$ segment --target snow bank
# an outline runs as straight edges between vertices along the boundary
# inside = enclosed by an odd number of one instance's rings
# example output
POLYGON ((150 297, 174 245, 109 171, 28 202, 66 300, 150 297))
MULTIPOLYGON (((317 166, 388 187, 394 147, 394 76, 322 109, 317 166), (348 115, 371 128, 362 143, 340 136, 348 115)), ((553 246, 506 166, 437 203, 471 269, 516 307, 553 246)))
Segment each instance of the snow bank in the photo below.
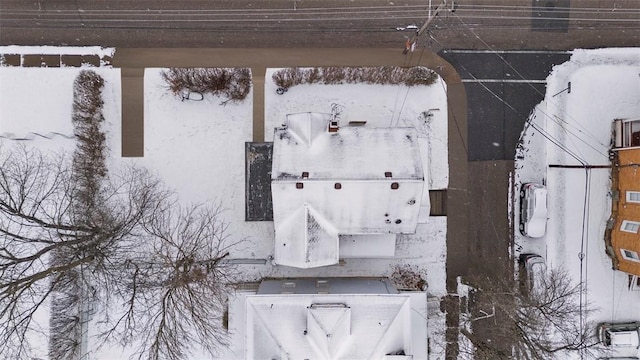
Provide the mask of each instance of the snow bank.
POLYGON ((96 55, 100 57, 113 57, 116 48, 109 48, 97 46, 82 46, 76 47, 72 46, 68 47, 50 46, 31 46, 9 45, 7 46, 0 46, 0 54, 12 54, 27 55, 31 54, 46 55, 96 55))

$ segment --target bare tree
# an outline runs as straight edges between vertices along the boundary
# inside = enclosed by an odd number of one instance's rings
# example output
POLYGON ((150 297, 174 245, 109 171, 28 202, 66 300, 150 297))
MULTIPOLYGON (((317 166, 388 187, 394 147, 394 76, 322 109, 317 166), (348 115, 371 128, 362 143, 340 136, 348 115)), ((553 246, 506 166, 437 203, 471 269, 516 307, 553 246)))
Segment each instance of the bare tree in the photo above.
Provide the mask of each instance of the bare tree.
MULTIPOLYGON (((76 147, 72 157, 71 165, 70 210, 73 223, 95 228, 95 222, 104 223, 103 218, 111 216, 101 200, 101 188, 107 174, 105 162, 105 135, 101 129, 104 118, 102 111, 103 101, 101 92, 104 85, 104 79, 94 71, 84 70, 79 73, 74 82, 74 89, 72 122, 76 139, 76 147)), ((83 265, 60 273, 60 281, 52 288, 51 301, 49 356, 51 360, 79 359, 86 350, 81 346, 84 342, 83 337, 86 331, 88 298, 87 291, 91 286, 84 275, 83 265)), ((64 247, 52 250, 49 259, 52 267, 63 266, 69 258, 75 258, 77 249, 64 247)), ((88 244, 93 241, 88 240, 83 243, 88 244)))
POLYGON ((16 358, 23 357, 28 345, 24 341, 25 334, 30 327, 33 315, 37 309, 41 307, 51 292, 53 285, 60 281, 59 275, 84 260, 78 259, 69 267, 61 266, 47 267, 49 253, 58 246, 74 243, 74 232, 83 230, 65 220, 69 204, 64 198, 65 186, 69 184, 70 174, 64 165, 65 159, 50 161, 24 147, 19 147, 10 153, 4 153, 0 165, 0 278, 0 321, 3 325, 0 331, 0 352, 16 358))
POLYGON ((229 284, 234 282, 235 268, 225 260, 233 243, 229 242, 226 223, 220 220, 220 207, 193 206, 188 208, 168 207, 156 213, 145 222, 143 226, 152 240, 148 243, 151 249, 142 248, 127 259, 123 273, 111 287, 118 298, 125 301, 122 307, 104 306, 108 320, 103 336, 135 347, 139 358, 160 359, 186 359, 195 342, 211 355, 215 355, 219 346, 227 344, 222 319, 229 284), (131 342, 133 333, 139 329, 145 329, 136 342, 131 342))
MULTIPOLYGON (((108 266, 110 257, 123 252, 124 238, 135 236, 137 232, 143 230, 139 225, 142 219, 154 211, 166 196, 155 179, 142 184, 135 172, 124 176, 120 185, 106 188, 102 193, 102 208, 109 211, 91 221, 80 221, 74 208, 76 191, 69 159, 63 156, 46 156, 24 146, 17 146, 12 149, 2 148, 0 152, 0 324, 0 352, 17 358, 25 356, 26 345, 24 341, 26 331, 30 328, 34 312, 51 300, 53 292, 63 290, 62 297, 72 296, 71 289, 81 285, 73 282, 85 274, 100 274, 108 266), (120 191, 124 191, 129 198, 130 202, 123 202, 120 191)), ((55 345, 57 349, 63 349, 61 341, 55 345)))
POLYGON ((194 341, 212 353, 224 340, 220 321, 228 283, 234 270, 224 260, 231 245, 219 207, 196 206, 180 209, 172 192, 163 188, 161 182, 142 169, 132 168, 110 174, 102 182, 97 195, 96 209, 91 217, 79 216, 75 203, 77 195, 70 159, 60 155, 46 156, 25 146, 0 147, 0 352, 7 358, 28 358, 29 346, 24 335, 34 328, 33 315, 39 308, 59 305, 70 316, 50 322, 58 333, 69 332, 68 336, 52 337, 50 355, 54 358, 69 358, 77 355, 78 315, 82 308, 77 296, 86 297, 85 301, 92 301, 99 310, 93 323, 102 324, 104 341, 115 340, 125 346, 135 346, 141 358, 184 359, 194 341), (60 301, 52 302, 54 291, 60 301), (123 310, 113 304, 126 305, 123 310))
POLYGON ((595 331, 593 325, 586 320, 593 310, 587 305, 581 303, 582 286, 573 282, 569 274, 564 269, 551 269, 542 277, 539 285, 530 290, 508 277, 470 277, 467 282, 475 289, 473 311, 470 317, 471 326, 461 327, 461 333, 472 343, 472 348, 460 349, 476 359, 532 359, 541 360, 560 359, 566 356, 566 352, 575 352, 593 355, 597 341, 594 337, 595 331), (478 323, 489 321, 494 322, 488 331, 479 331, 478 323))

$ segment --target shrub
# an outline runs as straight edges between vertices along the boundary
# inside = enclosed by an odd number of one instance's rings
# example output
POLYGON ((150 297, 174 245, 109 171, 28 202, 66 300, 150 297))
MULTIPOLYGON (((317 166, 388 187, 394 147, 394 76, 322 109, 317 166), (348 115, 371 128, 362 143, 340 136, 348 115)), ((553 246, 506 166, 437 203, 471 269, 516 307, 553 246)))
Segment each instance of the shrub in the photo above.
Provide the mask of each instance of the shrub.
POLYGON ((321 73, 319 68, 310 68, 312 69, 307 69, 307 70, 304 74, 304 78, 305 82, 310 84, 315 83, 321 81, 321 73))
POLYGON ((426 274, 415 266, 407 265, 397 265, 393 268, 393 272, 390 277, 391 281, 397 286, 402 289, 421 291, 425 291, 428 286, 427 282, 425 278, 426 274))
POLYGON ((77 180, 79 196, 86 202, 91 202, 98 188, 99 179, 107 175, 107 169, 105 163, 105 147, 106 137, 100 128, 104 118, 102 111, 103 103, 101 91, 104 85, 104 79, 94 71, 82 70, 74 81, 74 89, 72 111, 72 123, 74 127, 74 134, 79 141, 73 157, 73 165, 77 180))
POLYGON ((195 92, 203 94, 209 93, 209 94, 228 98, 222 103, 225 104, 230 101, 241 101, 245 99, 251 90, 252 83, 250 70, 247 68, 171 68, 161 72, 161 76, 168 85, 170 91, 177 96, 181 96, 184 91, 195 92))
POLYGON ((272 79, 279 88, 288 88, 302 84, 321 84, 365 83, 369 84, 418 86, 419 85, 432 85, 438 78, 438 74, 432 70, 425 67, 416 67, 406 68, 394 66, 384 66, 382 67, 334 67, 312 68, 287 68, 276 71, 272 76, 272 79))
POLYGON ((321 79, 321 77, 312 77, 308 75, 306 69, 296 68, 287 68, 281 70, 277 72, 272 76, 277 86, 283 88, 287 88, 304 83, 305 83, 308 78, 311 82, 311 79, 321 79))
POLYGON ((438 76, 434 71, 424 67, 411 67, 406 76, 405 84, 409 86, 420 85, 428 85, 432 84, 437 80, 438 76))
POLYGON ((326 84, 340 84, 344 82, 346 75, 350 68, 328 67, 323 69, 322 73, 323 77, 322 81, 326 84))

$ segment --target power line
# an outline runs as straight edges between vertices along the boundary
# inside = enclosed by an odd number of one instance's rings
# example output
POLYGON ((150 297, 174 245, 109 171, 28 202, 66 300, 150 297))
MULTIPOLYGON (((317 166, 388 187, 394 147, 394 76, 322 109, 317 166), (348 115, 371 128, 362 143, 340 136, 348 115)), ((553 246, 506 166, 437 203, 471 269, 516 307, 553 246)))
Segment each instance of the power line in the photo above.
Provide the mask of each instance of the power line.
MULTIPOLYGON (((429 10, 422 5, 408 5, 406 6, 354 6, 315 8, 258 8, 226 9, 165 9, 161 8, 151 9, 82 9, 83 15, 91 20, 102 21, 138 21, 142 20, 150 22, 182 21, 178 19, 166 19, 178 16, 201 17, 221 16, 221 19, 189 20, 193 21, 212 21, 225 22, 243 20, 258 22, 284 22, 307 21, 313 22, 333 20, 351 21, 356 20, 387 20, 418 19, 429 15, 429 10), (118 20, 104 19, 104 16, 117 16, 118 20), (373 14, 385 15, 383 19, 369 16, 373 14), (135 19, 122 19, 122 17, 135 17, 135 19)), ((627 23, 637 26, 640 8, 612 8, 608 7, 578 8, 553 7, 553 17, 541 16, 535 18, 539 20, 585 22, 596 22, 600 25, 607 22, 620 23, 627 23), (555 16, 559 13, 566 12, 568 16, 555 16)), ((475 5, 458 4, 456 12, 458 18, 493 20, 517 20, 530 21, 532 12, 538 11, 542 14, 549 13, 549 9, 542 7, 515 6, 475 5)), ((36 16, 39 22, 48 18, 64 20, 64 17, 77 17, 78 9, 57 9, 53 10, 27 9, 14 10, 5 8, 2 12, 3 21, 10 20, 14 17, 25 17, 29 20, 36 16)))
MULTIPOLYGON (((87 8, 82 10, 88 13, 139 13, 149 15, 170 15, 174 13, 238 13, 249 14, 256 13, 260 14, 283 13, 303 14, 307 13, 318 14, 351 12, 356 13, 362 13, 381 12, 388 13, 405 12, 429 14, 429 9, 422 5, 380 6, 347 6, 334 7, 302 7, 298 6, 278 7, 260 7, 223 9, 207 8, 160 8, 131 8, 119 9, 115 8, 109 9, 95 9, 87 8)), ((533 12, 550 13, 558 14, 564 12, 570 12, 574 14, 586 14, 609 15, 615 16, 640 13, 636 0, 630 0, 629 4, 636 7, 555 7, 551 8, 545 7, 527 6, 491 5, 487 4, 479 5, 456 3, 456 11, 460 13, 490 13, 521 12, 529 14, 533 12)), ((22 9, 16 10, 6 7, 2 10, 7 14, 28 14, 37 13, 42 14, 51 13, 59 14, 74 13, 76 9, 22 9)), ((131 2, 126 5, 136 5, 131 2)), ((188 2, 181 1, 181 5, 188 2)))
MULTIPOLYGON (((582 219, 581 244, 579 256, 580 260, 580 280, 579 285, 580 289, 579 296, 579 313, 580 329, 584 329, 585 317, 585 309, 588 302, 585 285, 588 278, 588 270, 584 260, 586 256, 585 251, 585 241, 588 237, 589 216, 591 175, 591 169, 585 166, 585 183, 582 219)), ((530 119, 526 121, 544 137, 583 165, 587 165, 585 161, 574 153, 530 119)), ((489 89, 481 82, 480 83, 483 87, 511 109, 516 111, 510 104, 489 89)), ((493 52, 519 76, 524 79, 520 73, 498 53, 493 52)), ((589 146, 590 146, 585 140, 570 131, 562 125, 558 123, 564 130, 572 134, 589 146)), ((470 28, 469 29, 474 35, 479 40, 490 49, 493 49, 470 28)), ((539 109, 548 119, 555 120, 543 111, 539 109)), ((584 341, 582 331, 580 342, 584 341)), ((470 75, 475 78, 472 73, 467 70, 470 75)), ((581 358, 584 352, 580 351, 581 358)), ((536 88, 534 90, 541 94, 536 88)), ((562 111, 567 115, 568 115, 563 109, 562 111)), ((570 123, 564 121, 567 125, 570 123)))
MULTIPOLYGON (((524 76, 499 53, 497 52, 476 33, 465 22, 458 18, 459 21, 468 28, 471 33, 489 49, 492 50, 492 53, 499 57, 501 61, 505 64, 522 79, 525 79, 524 76)), ((540 109, 538 110, 547 118, 556 123, 568 133, 579 139, 597 152, 604 156, 608 161, 608 153, 603 153, 587 143, 587 141, 581 138, 580 135, 576 134, 561 124, 561 122, 568 125, 569 123, 563 119, 551 117, 544 110, 540 109)), ((541 93, 533 84, 529 83, 528 84, 531 88, 541 96, 545 97, 545 94, 541 93)), ((483 84, 480 85, 490 92, 504 103, 507 104, 505 101, 491 91, 483 84)), ((602 146, 596 139, 584 126, 583 128, 591 138, 595 140, 602 146)), ((579 124, 580 123, 574 120, 564 109, 560 109, 564 114, 579 124)), ((564 146, 560 148, 567 152, 568 148, 564 146)), ((514 112, 518 113, 510 104, 509 106, 514 112)), ((468 73, 476 79, 471 72, 467 71, 468 73)), ((552 104, 554 100, 548 99, 552 104)), ((529 124, 530 120, 526 120, 527 124, 529 124)), ((455 13, 454 16, 458 17, 455 13)), ((578 131, 582 132, 579 128, 578 131)), ((526 132, 526 127, 524 133, 526 132)), ((573 157, 577 159, 574 155, 573 157)))
MULTIPOLYGON (((490 89, 483 83, 480 81, 478 82, 484 89, 501 102, 515 113, 521 115, 526 119, 525 122, 528 126, 532 126, 536 130, 544 137, 553 144, 568 154, 582 164, 585 165, 585 161, 581 157, 574 153, 563 145, 560 141, 556 139, 544 129, 543 129, 529 119, 512 106, 512 105, 490 89)), ((477 79, 464 65, 460 64, 458 65, 475 79, 477 79)), ((549 116, 541 110, 540 111, 546 116, 549 116)), ((526 127, 525 130, 526 133, 526 127)))

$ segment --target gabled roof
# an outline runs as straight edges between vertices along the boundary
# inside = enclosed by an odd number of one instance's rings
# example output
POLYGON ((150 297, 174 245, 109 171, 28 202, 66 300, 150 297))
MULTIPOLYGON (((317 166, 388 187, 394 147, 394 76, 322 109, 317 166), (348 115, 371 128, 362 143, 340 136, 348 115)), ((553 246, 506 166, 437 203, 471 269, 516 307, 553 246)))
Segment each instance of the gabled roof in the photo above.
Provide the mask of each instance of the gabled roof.
MULTIPOLYGON (((411 295, 405 294, 397 294, 319 295, 252 295, 246 297, 246 358, 281 359, 364 359, 368 360, 383 359, 385 355, 402 351, 415 356, 426 356, 420 349, 426 346, 426 325, 420 317, 427 314, 411 314, 417 309, 412 309, 411 295), (419 321, 422 331, 419 339, 413 333, 415 328, 411 321, 419 321)), ((421 303, 426 301, 422 292, 421 303)))
POLYGON ((310 344, 314 351, 323 354, 323 357, 328 359, 333 358, 343 350, 351 334, 351 309, 345 304, 313 304, 307 308, 307 335, 310 344))
POLYGON ((310 131, 301 131, 301 128, 314 127, 298 125, 275 129, 273 157, 272 181, 290 181, 302 179, 302 173, 307 171, 309 180, 389 180, 384 173, 391 173, 394 179, 407 179, 424 180, 424 175, 418 142, 418 134, 414 128, 386 128, 344 127, 333 133, 327 132, 325 124, 322 132, 310 131))
POLYGON ((276 224, 276 230, 275 254, 278 264, 306 268, 331 265, 338 262, 338 245, 339 239, 337 231, 334 226, 308 204, 304 204, 287 218, 276 224))
POLYGON ((314 139, 319 135, 327 131, 328 123, 333 117, 331 114, 306 112, 307 113, 288 114, 286 120, 286 126, 289 130, 289 133, 296 137, 299 142, 305 146, 310 147, 314 139))

